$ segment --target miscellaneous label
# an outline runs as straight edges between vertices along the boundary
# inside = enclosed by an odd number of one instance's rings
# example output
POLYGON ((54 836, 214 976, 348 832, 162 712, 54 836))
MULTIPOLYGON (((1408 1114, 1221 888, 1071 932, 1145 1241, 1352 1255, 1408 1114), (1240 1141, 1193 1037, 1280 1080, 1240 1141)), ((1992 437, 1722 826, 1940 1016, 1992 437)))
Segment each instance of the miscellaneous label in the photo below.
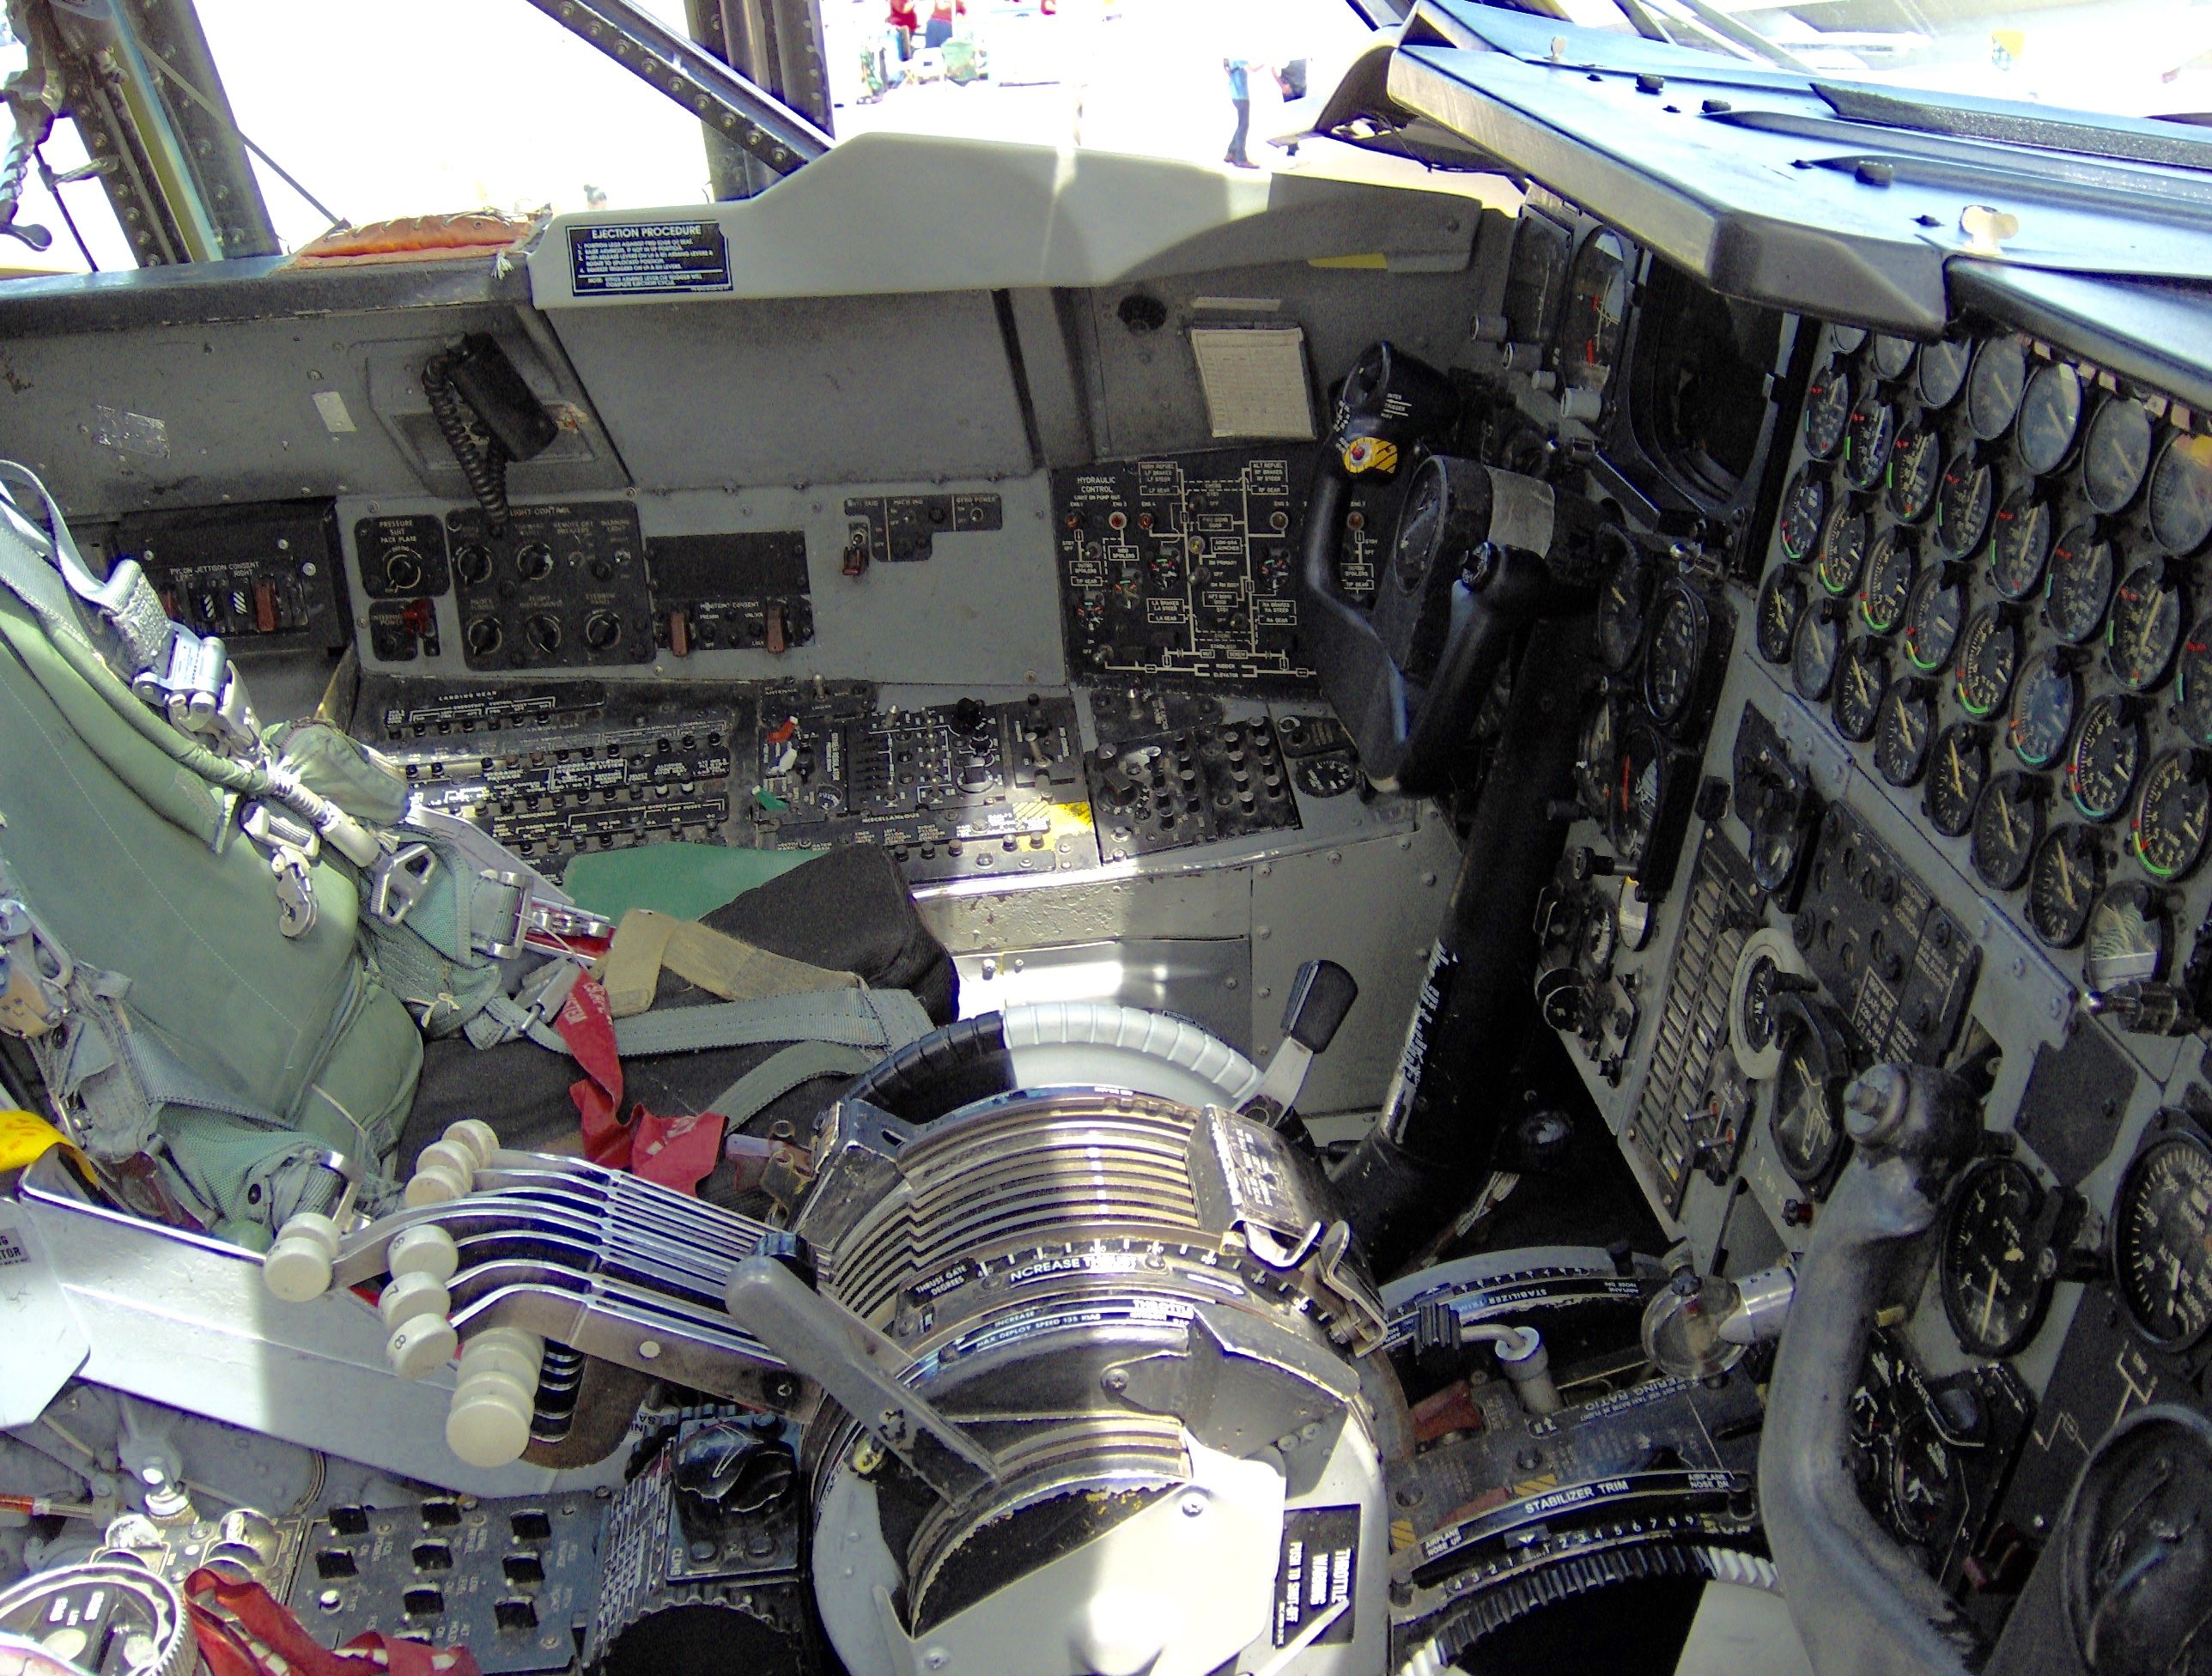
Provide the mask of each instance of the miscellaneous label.
POLYGON ((658 643, 678 658, 705 651, 757 649, 776 653, 812 641, 814 632, 806 545, 803 531, 740 531, 653 538, 647 546, 658 643))
POLYGON ((1003 501, 996 493, 975 492, 848 497, 844 503, 844 513, 852 525, 848 546, 870 560, 893 562, 921 562, 932 558, 935 535, 1000 531, 1003 526, 1003 501))
POLYGON ((578 296, 666 294, 730 290, 732 284, 724 234, 718 222, 695 220, 579 227, 568 228, 573 293, 578 296))

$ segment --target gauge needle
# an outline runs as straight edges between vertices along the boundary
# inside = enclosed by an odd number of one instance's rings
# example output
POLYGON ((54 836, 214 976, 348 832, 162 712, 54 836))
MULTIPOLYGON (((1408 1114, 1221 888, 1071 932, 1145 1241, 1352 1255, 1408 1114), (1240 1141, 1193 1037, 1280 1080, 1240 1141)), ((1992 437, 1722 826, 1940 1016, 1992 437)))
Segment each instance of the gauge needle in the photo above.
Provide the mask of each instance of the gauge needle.
POLYGON ((1954 750, 1946 759, 1951 782, 1957 795, 1963 799, 1965 790, 1960 760, 1954 750))
POLYGON ((1979 1321, 1980 1333, 1985 1339, 1988 1335, 2001 1270, 1993 1265, 1979 1321))

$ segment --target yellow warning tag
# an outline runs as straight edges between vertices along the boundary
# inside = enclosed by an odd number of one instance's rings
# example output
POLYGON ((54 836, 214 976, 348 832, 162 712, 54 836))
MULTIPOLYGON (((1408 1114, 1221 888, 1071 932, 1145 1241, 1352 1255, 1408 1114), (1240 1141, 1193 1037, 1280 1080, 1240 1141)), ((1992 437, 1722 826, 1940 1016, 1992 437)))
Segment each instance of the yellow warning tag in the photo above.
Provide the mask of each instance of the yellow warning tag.
POLYGON ((51 1148, 65 1141, 65 1137, 51 1124, 31 1112, 21 1110, 0 1110, 0 1171, 20 1169, 28 1165, 51 1148))

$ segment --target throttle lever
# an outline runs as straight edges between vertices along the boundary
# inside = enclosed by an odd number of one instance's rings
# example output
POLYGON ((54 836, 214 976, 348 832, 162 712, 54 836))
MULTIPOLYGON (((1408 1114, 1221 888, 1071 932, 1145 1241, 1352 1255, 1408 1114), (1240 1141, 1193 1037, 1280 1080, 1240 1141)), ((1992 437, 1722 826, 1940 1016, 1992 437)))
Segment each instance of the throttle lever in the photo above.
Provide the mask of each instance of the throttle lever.
POLYGON ((1357 982, 1345 968, 1328 960, 1304 962, 1292 983, 1283 1019, 1285 1039, 1269 1061, 1259 1087, 1239 1108, 1240 1113, 1275 1127, 1282 1127, 1298 1096, 1316 1055, 1325 1051, 1358 998, 1357 982))

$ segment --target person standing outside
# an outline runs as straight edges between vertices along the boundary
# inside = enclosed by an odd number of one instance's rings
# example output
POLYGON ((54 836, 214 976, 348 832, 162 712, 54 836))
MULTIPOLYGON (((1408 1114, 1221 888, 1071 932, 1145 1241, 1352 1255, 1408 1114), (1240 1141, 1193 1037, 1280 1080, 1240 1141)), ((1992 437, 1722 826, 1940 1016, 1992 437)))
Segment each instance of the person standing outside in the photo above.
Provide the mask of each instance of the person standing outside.
POLYGON ((1227 58, 1223 61, 1228 78, 1230 95, 1236 115, 1236 124, 1224 161, 1234 167, 1249 169, 1256 167, 1245 151, 1249 131, 1250 108, 1249 62, 1243 58, 1227 58))
POLYGON ((902 64, 912 58, 915 37, 919 28, 915 0, 888 0, 887 21, 893 37, 897 58, 902 64))
POLYGON ((930 15, 925 26, 924 44, 928 48, 941 49, 952 36, 956 8, 964 11, 963 0, 933 0, 930 15))

